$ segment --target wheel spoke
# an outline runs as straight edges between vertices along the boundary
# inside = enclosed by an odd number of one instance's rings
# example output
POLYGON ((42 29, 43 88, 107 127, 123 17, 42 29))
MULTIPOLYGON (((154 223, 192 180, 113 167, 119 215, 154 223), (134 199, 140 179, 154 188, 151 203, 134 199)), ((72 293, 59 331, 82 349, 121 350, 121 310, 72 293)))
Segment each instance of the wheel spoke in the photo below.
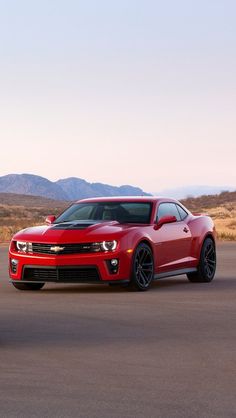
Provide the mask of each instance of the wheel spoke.
POLYGON ((148 282, 152 279, 153 269, 151 268, 143 268, 142 271, 144 275, 146 278, 147 282, 148 282))
POLYGON ((148 282, 147 278, 144 272, 141 270, 140 273, 141 278, 142 277, 144 285, 146 285, 148 282))
POLYGON ((153 277, 153 267, 154 269, 152 255, 149 249, 141 247, 137 252, 134 264, 135 273, 136 275, 136 279, 140 286, 144 288, 148 287, 153 277))
POLYGON ((140 260, 139 261, 141 265, 142 265, 145 259, 147 254, 146 250, 143 250, 141 257, 140 255, 140 260))
POLYGON ((208 258, 207 263, 213 266, 215 266, 216 262, 217 261, 209 259, 208 258))
POLYGON ((213 243, 209 243, 209 244, 205 249, 205 266, 204 266, 206 274, 208 278, 211 278, 214 273, 216 264, 215 249, 213 243))
POLYGON ((207 269, 209 274, 211 275, 211 274, 213 270, 212 265, 211 267, 208 263, 207 265, 207 269))
POLYGON ((148 267, 146 268, 142 268, 142 272, 143 271, 149 272, 147 271, 152 272, 153 271, 152 267, 148 267))
POLYGON ((208 278, 211 274, 211 272, 208 264, 207 263, 206 267, 208 278))
POLYGON ((140 270, 138 277, 139 277, 139 282, 143 285, 145 286, 146 284, 145 278, 140 270))
POLYGON ((214 247, 211 245, 207 247, 205 253, 206 257, 209 257, 210 255, 214 255, 214 247))

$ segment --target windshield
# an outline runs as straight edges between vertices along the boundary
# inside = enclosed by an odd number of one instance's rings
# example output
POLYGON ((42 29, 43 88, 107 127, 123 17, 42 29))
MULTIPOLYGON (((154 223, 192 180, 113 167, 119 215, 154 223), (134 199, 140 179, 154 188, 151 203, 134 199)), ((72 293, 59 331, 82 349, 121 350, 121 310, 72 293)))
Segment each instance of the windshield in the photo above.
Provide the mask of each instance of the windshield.
POLYGON ((152 204, 148 202, 94 202, 92 203, 78 203, 71 206, 63 213, 58 217, 54 223, 91 220, 92 221, 117 221, 120 223, 142 223, 146 224, 150 223, 150 218, 151 214, 152 204))

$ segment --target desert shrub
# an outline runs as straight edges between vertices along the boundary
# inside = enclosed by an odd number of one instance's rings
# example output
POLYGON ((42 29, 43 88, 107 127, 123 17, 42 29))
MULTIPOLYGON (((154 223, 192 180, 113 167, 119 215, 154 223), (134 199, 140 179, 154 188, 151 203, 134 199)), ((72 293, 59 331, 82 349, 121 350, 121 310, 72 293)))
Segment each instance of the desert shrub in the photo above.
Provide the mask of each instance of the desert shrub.
POLYGON ((223 231, 218 232, 220 231, 217 232, 217 237, 219 240, 228 241, 236 241, 236 233, 234 233, 223 231))
POLYGON ((236 229, 236 220, 235 220, 231 221, 231 222, 227 224, 227 227, 230 229, 236 229))

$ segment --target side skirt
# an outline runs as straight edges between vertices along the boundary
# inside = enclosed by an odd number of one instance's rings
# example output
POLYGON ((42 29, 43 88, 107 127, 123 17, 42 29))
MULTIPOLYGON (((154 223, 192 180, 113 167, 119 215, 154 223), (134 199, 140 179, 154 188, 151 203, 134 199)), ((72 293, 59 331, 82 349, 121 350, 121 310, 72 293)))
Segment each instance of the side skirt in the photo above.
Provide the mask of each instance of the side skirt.
POLYGON ((182 269, 169 271, 167 272, 159 273, 154 275, 154 280, 156 280, 168 277, 180 275, 186 274, 194 272, 198 271, 197 270, 197 268, 188 268, 186 269, 182 269))

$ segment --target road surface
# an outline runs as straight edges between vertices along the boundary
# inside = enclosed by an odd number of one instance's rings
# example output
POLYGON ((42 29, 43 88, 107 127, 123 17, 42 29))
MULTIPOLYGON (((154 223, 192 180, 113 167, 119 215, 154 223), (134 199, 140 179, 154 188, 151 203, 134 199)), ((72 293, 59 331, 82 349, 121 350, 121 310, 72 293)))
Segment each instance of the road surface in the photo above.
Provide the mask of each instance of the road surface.
POLYGON ((0 416, 15 418, 79 417, 86 418, 173 418, 236 417, 236 243, 218 244, 218 269, 216 277, 211 284, 190 284, 185 277, 171 278, 156 282, 148 292, 133 293, 122 289, 100 285, 47 285, 40 292, 20 292, 8 283, 7 264, 7 248, 0 248, 0 416))

